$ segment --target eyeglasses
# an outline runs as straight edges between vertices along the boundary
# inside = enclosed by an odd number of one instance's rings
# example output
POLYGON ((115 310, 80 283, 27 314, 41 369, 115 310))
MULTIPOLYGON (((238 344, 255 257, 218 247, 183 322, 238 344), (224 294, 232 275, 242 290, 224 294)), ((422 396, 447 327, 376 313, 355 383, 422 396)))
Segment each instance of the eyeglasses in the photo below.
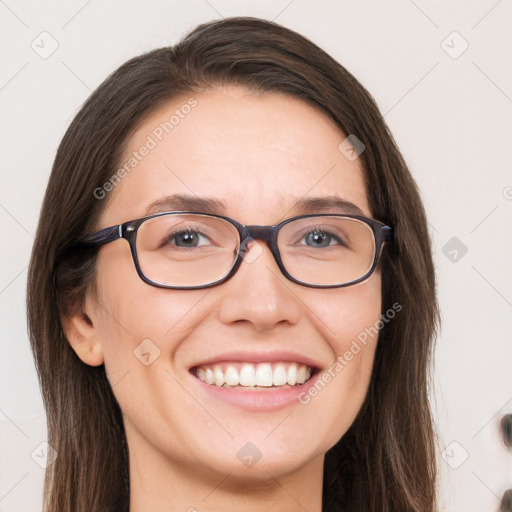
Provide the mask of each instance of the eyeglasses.
POLYGON ((384 242, 394 240, 393 229, 376 220, 360 216, 333 214, 316 214, 302 215, 287 219, 274 226, 244 225, 233 219, 221 215, 184 211, 159 213, 100 230, 83 238, 79 243, 79 247, 99 247, 123 237, 129 242, 132 256, 138 274, 143 281, 157 287, 173 289, 196 289, 214 286, 224 282, 233 277, 248 252, 248 245, 252 240, 259 239, 266 242, 284 276, 294 283, 315 288, 329 288, 349 286, 367 279, 375 270, 384 242))

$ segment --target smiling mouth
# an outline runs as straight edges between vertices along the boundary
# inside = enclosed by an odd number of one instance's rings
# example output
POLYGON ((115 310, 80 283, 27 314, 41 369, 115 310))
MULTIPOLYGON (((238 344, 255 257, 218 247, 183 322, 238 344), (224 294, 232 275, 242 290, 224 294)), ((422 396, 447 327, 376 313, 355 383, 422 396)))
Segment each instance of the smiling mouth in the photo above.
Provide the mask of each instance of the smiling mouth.
POLYGON ((315 371, 312 367, 293 362, 278 362, 276 363, 264 362, 256 364, 246 362, 244 363, 229 363, 210 365, 203 365, 192 368, 191 373, 201 381, 213 386, 222 387, 254 389, 271 388, 279 388, 299 386, 307 382, 315 371))

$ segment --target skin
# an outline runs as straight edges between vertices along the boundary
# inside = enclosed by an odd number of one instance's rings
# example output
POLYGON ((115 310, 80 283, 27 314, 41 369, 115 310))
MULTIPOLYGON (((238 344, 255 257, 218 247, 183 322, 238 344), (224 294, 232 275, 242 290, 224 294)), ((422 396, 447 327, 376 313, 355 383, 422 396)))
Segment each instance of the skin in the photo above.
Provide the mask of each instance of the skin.
MULTIPOLYGON (((261 511, 265 506, 271 510, 320 512, 324 455, 348 430, 363 403, 371 375, 376 339, 370 341, 306 406, 298 403, 273 411, 251 412, 201 393, 189 369, 192 363, 229 350, 271 350, 285 348, 310 356, 325 369, 346 352, 357 335, 379 320, 381 309, 381 277, 377 271, 361 284, 344 288, 314 289, 290 282, 281 273, 267 246, 260 242, 255 261, 243 262, 236 275, 222 285, 200 290, 167 290, 147 285, 137 276, 126 240, 117 240, 100 249, 95 290, 88 292, 83 313, 65 320, 66 335, 79 357, 88 365, 104 365, 122 411, 129 447, 131 492, 130 512, 156 511, 261 511), (150 339, 161 352, 151 365, 143 365, 133 352, 144 339, 150 339), (236 453, 249 441, 261 451, 263 457, 250 469, 240 462, 236 453)), ((273 225, 298 213, 290 209, 293 202, 302 197, 336 195, 356 204, 366 216, 371 217, 359 160, 349 161, 337 148, 346 135, 322 113, 299 99, 280 94, 256 95, 232 86, 191 94, 199 103, 117 186, 105 208, 98 229, 142 217, 149 204, 164 196, 178 192, 222 199, 227 203, 225 214, 245 224, 273 225)), ((129 141, 126 157, 141 147, 155 128, 188 100, 188 96, 165 105, 145 119, 129 141)))

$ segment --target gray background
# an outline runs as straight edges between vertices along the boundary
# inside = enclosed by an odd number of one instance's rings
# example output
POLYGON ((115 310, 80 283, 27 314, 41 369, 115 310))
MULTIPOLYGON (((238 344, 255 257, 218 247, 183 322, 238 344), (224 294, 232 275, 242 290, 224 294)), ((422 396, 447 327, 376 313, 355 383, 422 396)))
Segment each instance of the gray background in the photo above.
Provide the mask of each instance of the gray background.
POLYGON ((42 481, 47 450, 44 413, 27 337, 24 303, 28 260, 43 193, 58 144, 74 114, 93 89, 112 71, 129 58, 156 47, 172 44, 196 24, 221 17, 246 14, 272 19, 307 36, 341 62, 368 88, 378 103, 420 187, 428 214, 434 243, 443 325, 436 351, 433 400, 439 434, 441 481, 440 495, 445 511, 497 511, 501 493, 512 486, 512 454, 502 447, 497 429, 500 416, 512 412, 511 269, 512 254, 511 225, 512 194, 511 155, 512 68, 509 56, 512 45, 512 0, 452 1, 399 0, 389 1, 254 1, 214 0, 133 2, 125 1, 72 0, 67 2, 0 0, 0 142, 0 234, 2 242, 0 273, 1 358, 0 365, 0 512, 30 512, 41 509, 42 481))

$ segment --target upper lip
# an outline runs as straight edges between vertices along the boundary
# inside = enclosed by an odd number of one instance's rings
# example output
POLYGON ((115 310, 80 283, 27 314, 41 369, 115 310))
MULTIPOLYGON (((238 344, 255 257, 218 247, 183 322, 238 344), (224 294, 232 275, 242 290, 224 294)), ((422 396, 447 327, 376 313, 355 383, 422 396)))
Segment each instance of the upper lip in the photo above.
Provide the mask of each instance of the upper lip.
POLYGON ((275 362, 295 362, 309 367, 315 370, 321 368, 321 364, 309 356, 292 351, 283 350, 275 351, 235 351, 220 353, 212 357, 198 361, 190 366, 190 370, 201 366, 210 366, 216 363, 227 362, 246 362, 250 363, 275 362))

